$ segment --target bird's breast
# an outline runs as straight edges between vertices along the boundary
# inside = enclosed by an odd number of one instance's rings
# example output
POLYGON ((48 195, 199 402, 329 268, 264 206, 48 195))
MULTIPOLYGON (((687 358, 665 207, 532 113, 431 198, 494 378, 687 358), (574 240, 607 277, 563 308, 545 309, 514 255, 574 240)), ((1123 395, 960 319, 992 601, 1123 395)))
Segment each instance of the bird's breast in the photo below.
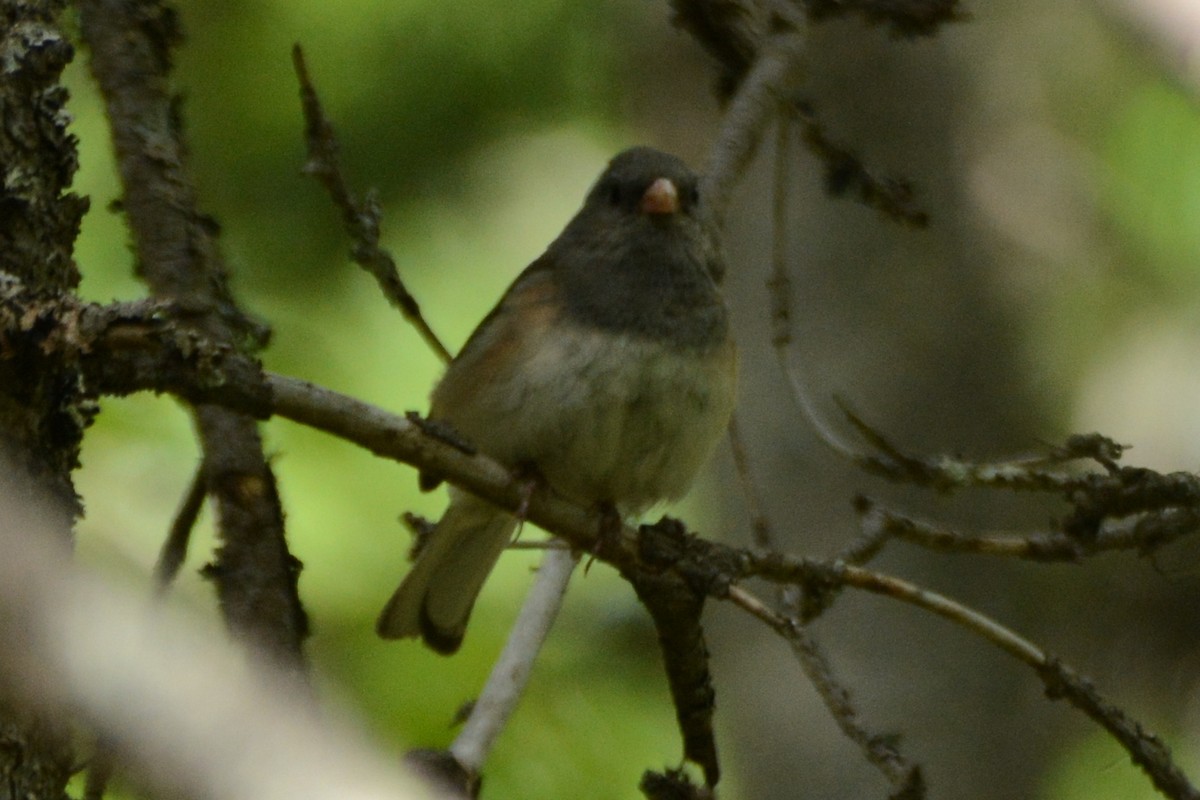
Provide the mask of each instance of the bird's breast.
POLYGON ((556 491, 582 502, 612 501, 625 511, 635 511, 683 494, 724 430, 734 403, 736 368, 733 342, 722 341, 707 348, 680 348, 677 343, 599 329, 559 319, 555 324, 527 328, 505 345, 510 368, 472 386, 470 402, 458 402, 447 419, 485 452, 511 465, 532 461, 556 491))

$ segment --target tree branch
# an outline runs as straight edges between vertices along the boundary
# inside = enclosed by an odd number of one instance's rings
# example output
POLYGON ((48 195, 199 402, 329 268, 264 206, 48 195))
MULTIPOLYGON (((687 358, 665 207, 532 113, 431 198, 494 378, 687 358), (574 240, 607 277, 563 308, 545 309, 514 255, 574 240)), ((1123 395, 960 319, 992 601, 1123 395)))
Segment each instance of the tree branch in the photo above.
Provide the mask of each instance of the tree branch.
POLYGON ((354 261, 375 278, 385 297, 419 333, 421 337, 443 364, 448 363, 452 356, 425 319, 415 298, 405 287, 390 253, 379 246, 381 213, 377 197, 370 192, 360 201, 356 199, 342 170, 339 155, 340 147, 332 124, 326 117, 318 95, 309 75, 302 48, 296 44, 292 50, 294 68, 300 85, 301 100, 306 123, 305 134, 308 158, 303 171, 320 181, 341 213, 344 226, 353 243, 351 255, 354 261))
MULTIPOLYGON (((181 39, 175 12, 156 0, 82 0, 82 33, 90 48, 92 70, 105 101, 124 192, 123 207, 127 215, 138 260, 138 272, 156 296, 173 301, 208 338, 238 348, 266 344, 267 329, 250 319, 235 303, 217 245, 215 222, 200 212, 187 166, 178 99, 169 93, 170 51, 181 39)), ((303 641, 309 630, 296 587, 300 565, 288 552, 274 475, 266 460, 261 439, 253 419, 225 408, 199 405, 193 413, 204 456, 205 483, 216 502, 221 546, 206 575, 214 579, 226 622, 237 637, 298 670, 304 670, 303 641)))
POLYGON ((805 43, 802 23, 786 23, 779 21, 775 32, 764 41, 753 64, 724 113, 720 131, 710 150, 703 180, 703 190, 709 206, 717 221, 723 221, 734 185, 741 178, 755 153, 766 128, 782 111, 785 94, 795 80, 805 43))
MULTIPOLYGON (((0 291, 0 342, 34 339, 49 358, 78 358, 85 375, 114 392, 153 388, 277 415, 325 431, 380 455, 440 474, 450 482, 510 511, 526 504, 528 520, 617 568, 625 577, 675 575, 682 584, 711 598, 734 601, 784 633, 798 623, 773 618, 764 604, 749 602, 738 583, 754 576, 804 590, 803 616, 810 618, 823 611, 839 591, 847 587, 879 594, 935 613, 983 637, 1037 671, 1052 696, 1066 699, 1105 727, 1169 797, 1194 800, 1197 796, 1160 741, 1107 702, 1082 678, 1035 645, 977 611, 907 581, 838 560, 824 560, 734 548, 681 532, 671 525, 645 526, 636 531, 625 525, 601 538, 598 514, 541 489, 528 496, 526 484, 500 463, 427 429, 415 415, 400 416, 297 379, 257 372, 254 362, 225 348, 197 344, 198 350, 216 357, 199 359, 188 369, 166 369, 148 375, 121 363, 126 355, 139 365, 166 359, 146 355, 160 347, 174 358, 193 358, 195 350, 178 348, 180 330, 161 318, 161 307, 148 304, 101 307, 68 301, 48 301, 21 312, 20 301, 35 299, 14 291, 0 291), (146 310, 150 319, 135 325, 128 318, 134 306, 146 310), (117 377, 147 379, 147 386, 118 385, 117 377), (176 386, 164 385, 163 376, 192 380, 176 386), (249 386, 238 385, 233 376, 253 375, 249 386), (52 316, 53 308, 65 314, 61 319, 52 316), (44 321, 54 318, 59 324, 49 327, 44 321)), ((1147 470, 1138 470, 1133 490, 1117 493, 1108 482, 1078 482, 1081 505, 1111 504, 1117 511, 1143 507, 1154 497, 1174 503, 1170 513, 1191 497, 1187 486, 1147 470), (1100 492, 1100 500, 1091 504, 1086 495, 1090 487, 1100 492), (1148 493, 1135 492, 1137 486, 1149 487, 1148 493)), ((1055 457, 1077 456, 1085 451, 1077 441, 1055 451, 1055 457)), ((1114 473, 1121 487, 1121 476, 1132 468, 1122 468, 1114 473)))
POLYGON ((568 550, 550 547, 545 553, 534 585, 527 597, 504 648, 491 671, 489 677, 466 722, 448 750, 468 772, 479 773, 495 741, 523 693, 537 656, 560 610, 571 576, 578 561, 578 555, 568 550))

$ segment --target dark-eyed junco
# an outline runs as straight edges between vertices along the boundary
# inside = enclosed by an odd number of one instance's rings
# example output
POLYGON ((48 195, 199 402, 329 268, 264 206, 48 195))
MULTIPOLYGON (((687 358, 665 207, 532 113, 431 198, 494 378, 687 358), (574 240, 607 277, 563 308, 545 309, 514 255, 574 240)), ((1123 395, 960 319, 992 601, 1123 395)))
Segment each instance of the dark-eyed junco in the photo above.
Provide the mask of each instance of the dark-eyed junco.
MULTIPOLYGON (((556 493, 586 504, 612 504, 621 514, 635 514, 660 501, 682 496, 726 427, 734 404, 737 359, 718 285, 724 267, 716 229, 701 200, 697 177, 679 158, 648 148, 634 148, 616 155, 590 191, 583 206, 545 253, 524 270, 476 329, 432 393, 430 419, 447 423, 483 452, 516 469, 532 467, 556 493)), ((379 616, 377 632, 385 638, 420 636, 438 653, 457 651, 479 590, 515 531, 516 517, 453 487, 449 506, 417 557, 416 562, 379 616)))

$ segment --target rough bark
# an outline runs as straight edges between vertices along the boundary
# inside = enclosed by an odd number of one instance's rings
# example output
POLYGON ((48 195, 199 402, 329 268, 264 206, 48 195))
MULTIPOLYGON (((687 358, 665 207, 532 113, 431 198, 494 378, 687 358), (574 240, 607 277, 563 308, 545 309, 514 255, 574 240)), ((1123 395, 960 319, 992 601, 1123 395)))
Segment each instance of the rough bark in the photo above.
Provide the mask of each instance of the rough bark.
MULTIPOLYGON (((56 23, 65 3, 1 0, 0 11, 0 139, 0 281, 19 280, 34 291, 48 296, 72 290, 80 279, 71 255, 74 242, 87 201, 66 191, 77 168, 75 140, 67 131, 66 90, 59 85, 59 75, 74 53, 56 23)), ((49 529, 69 540, 75 515, 81 511, 70 474, 78 462, 81 438, 94 410, 81 392, 78 370, 70 360, 45 360, 38 352, 9 341, 0 341, 0 455, 8 464, 10 483, 20 495, 50 497, 55 511, 49 529)), ((73 757, 65 726, 58 720, 35 716, 17 707, 12 698, 0 698, 0 798, 61 798, 71 773, 73 757)), ((15 524, 6 518, 0 524, 15 524)))

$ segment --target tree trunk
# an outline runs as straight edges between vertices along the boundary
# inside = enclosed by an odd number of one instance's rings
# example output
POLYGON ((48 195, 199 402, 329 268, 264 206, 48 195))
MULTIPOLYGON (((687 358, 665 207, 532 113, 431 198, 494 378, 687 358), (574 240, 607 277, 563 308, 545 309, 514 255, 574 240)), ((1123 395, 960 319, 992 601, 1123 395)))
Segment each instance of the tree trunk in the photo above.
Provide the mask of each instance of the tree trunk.
MULTIPOLYGON (((4 56, 0 79, 0 173, 0 286, 16 281, 46 296, 72 291, 80 280, 71 252, 87 202, 66 192, 77 166, 75 139, 67 132, 66 91, 57 81, 74 51, 56 24, 64 1, 34 3, 0 0, 4 20, 0 25, 0 52, 4 56)), ((33 335, 21 342, 0 342, 0 460, 4 461, 5 489, 26 498, 49 498, 52 517, 47 527, 69 541, 80 508, 70 474, 78 463, 80 442, 94 410, 82 393, 74 364, 48 360, 37 346, 39 325, 49 335, 52 326, 39 319, 27 321, 33 335)), ((8 698, 0 698, 0 800, 65 797, 65 786, 72 772, 74 759, 65 721, 41 717, 8 698)))

